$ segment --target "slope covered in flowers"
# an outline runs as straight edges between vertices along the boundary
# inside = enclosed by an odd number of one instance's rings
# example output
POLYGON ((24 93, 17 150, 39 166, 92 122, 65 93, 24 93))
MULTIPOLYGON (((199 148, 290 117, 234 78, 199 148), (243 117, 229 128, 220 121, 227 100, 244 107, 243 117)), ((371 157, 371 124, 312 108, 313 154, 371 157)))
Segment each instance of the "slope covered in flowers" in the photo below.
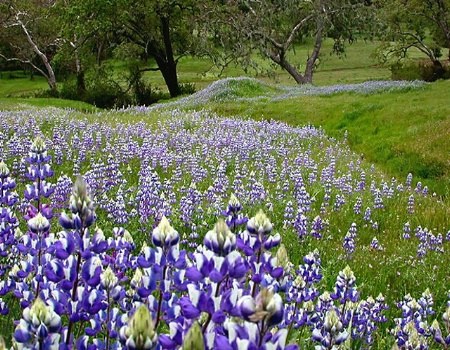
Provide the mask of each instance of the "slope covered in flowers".
POLYGON ((343 93, 348 93, 367 94, 379 92, 396 91, 402 91, 421 88, 425 83, 422 81, 368 81, 363 83, 326 86, 302 85, 286 86, 288 85, 276 85, 264 82, 254 78, 244 77, 233 77, 219 80, 198 92, 171 102, 156 104, 149 107, 132 107, 131 109, 142 111, 150 111, 162 108, 185 108, 186 106, 194 108, 211 103, 240 102, 238 101, 257 102, 262 100, 271 101, 276 101, 294 98, 309 95, 329 95, 343 93))
POLYGON ((395 343, 402 349, 448 343, 447 277, 449 225, 446 205, 410 176, 406 179, 389 179, 351 152, 345 143, 330 138, 321 130, 308 126, 293 128, 283 123, 226 118, 203 111, 182 112, 175 110, 158 113, 156 122, 147 124, 148 115, 137 110, 106 112, 87 118, 70 111, 40 110, 0 112, 0 162, 1 197, 0 236, 1 276, 0 287, 3 337, 14 338, 17 348, 46 349, 218 349, 261 349, 330 348, 345 344, 354 348, 389 347, 395 343))

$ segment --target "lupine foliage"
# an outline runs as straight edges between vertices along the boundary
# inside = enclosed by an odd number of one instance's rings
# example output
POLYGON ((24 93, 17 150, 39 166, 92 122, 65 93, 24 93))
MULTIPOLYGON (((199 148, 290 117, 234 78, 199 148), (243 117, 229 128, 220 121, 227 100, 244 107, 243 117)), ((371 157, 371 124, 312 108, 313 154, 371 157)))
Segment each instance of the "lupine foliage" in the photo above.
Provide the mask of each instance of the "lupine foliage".
POLYGON ((450 343, 449 309, 446 267, 450 225, 445 204, 413 179, 387 179, 349 151, 345 143, 328 138, 322 130, 311 127, 293 128, 281 123, 222 118, 206 112, 173 112, 158 115, 159 120, 152 124, 144 122, 147 115, 138 111, 106 112, 95 116, 95 122, 69 111, 31 110, 27 111, 1 112, 0 159, 0 259, 0 307, 3 336, 18 349, 279 349, 348 347, 361 348, 397 346, 401 349, 447 347, 450 343))

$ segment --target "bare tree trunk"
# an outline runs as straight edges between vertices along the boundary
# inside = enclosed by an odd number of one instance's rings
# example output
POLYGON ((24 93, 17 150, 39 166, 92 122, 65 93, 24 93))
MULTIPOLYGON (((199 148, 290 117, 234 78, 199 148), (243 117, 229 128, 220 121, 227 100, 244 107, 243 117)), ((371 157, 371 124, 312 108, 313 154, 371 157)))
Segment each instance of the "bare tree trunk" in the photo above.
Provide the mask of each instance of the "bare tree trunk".
POLYGON ((23 22, 17 18, 18 23, 21 27, 27 38, 27 39, 33 50, 36 53, 43 63, 46 69, 46 73, 36 66, 30 62, 29 63, 37 70, 44 75, 47 80, 49 86, 52 91, 57 91, 56 77, 55 76, 54 71, 46 55, 42 52, 34 41, 23 22))
POLYGON ((284 54, 283 56, 279 54, 273 54, 273 53, 269 55, 271 59, 290 74, 293 78, 297 84, 304 84, 308 83, 308 82, 304 76, 291 64, 284 58, 284 54))
POLYGON ((312 84, 313 80, 313 74, 316 62, 319 56, 323 40, 324 25, 324 18, 325 14, 324 7, 324 0, 320 0, 318 5, 319 13, 317 19, 317 27, 315 38, 315 42, 311 56, 308 57, 304 75, 307 82, 312 84))
POLYGON ((161 17, 161 21, 163 38, 164 42, 165 54, 166 58, 164 63, 161 67, 157 59, 157 62, 170 93, 171 97, 180 96, 181 92, 178 80, 177 71, 177 63, 174 57, 173 49, 171 40, 170 35, 170 31, 169 20, 165 17, 161 17))
POLYGON ((80 98, 86 91, 85 81, 84 76, 84 71, 82 65, 82 64, 78 50, 77 42, 77 38, 75 35, 74 39, 74 43, 71 42, 70 45, 74 48, 75 62, 76 67, 77 89, 77 93, 80 98))

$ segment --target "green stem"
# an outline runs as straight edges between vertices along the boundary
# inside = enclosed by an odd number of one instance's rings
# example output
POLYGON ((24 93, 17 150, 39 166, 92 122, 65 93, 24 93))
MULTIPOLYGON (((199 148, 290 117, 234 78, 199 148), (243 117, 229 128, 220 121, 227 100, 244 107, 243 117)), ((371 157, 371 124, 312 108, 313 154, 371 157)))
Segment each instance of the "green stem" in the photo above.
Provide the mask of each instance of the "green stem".
MULTIPOLYGON (((202 328, 202 332, 204 335, 206 331, 209 324, 212 319, 212 314, 210 314, 209 313, 208 318, 202 328)), ((219 281, 217 284, 215 293, 215 297, 218 297, 219 295, 220 285, 222 281, 219 281)))
POLYGON ((258 348, 261 348, 262 346, 263 339, 266 332, 267 332, 268 328, 268 326, 266 330, 265 323, 266 325, 265 321, 267 316, 260 322, 262 323, 258 323, 258 328, 260 332, 260 338, 258 344, 258 348))
MULTIPOLYGON (((286 341, 289 341, 293 326, 294 322, 295 321, 292 321, 289 326, 288 331, 286 338, 286 341)), ((298 304, 296 301, 293 313, 294 317, 295 316, 298 306, 298 304)))
POLYGON ((109 350, 110 335, 109 333, 108 326, 110 319, 110 310, 111 304, 110 295, 110 291, 111 290, 107 289, 107 300, 108 302, 106 319, 105 330, 106 336, 105 334, 106 339, 105 344, 106 342, 106 350, 109 350))
MULTIPOLYGON (((260 247, 257 254, 257 264, 256 262, 257 266, 260 262, 261 257, 262 253, 262 242, 260 239, 260 247)), ((255 282, 253 282, 252 293, 252 297, 255 297, 257 289, 257 286, 255 282)))
POLYGON ((154 326, 155 331, 157 331, 160 320, 161 311, 162 307, 162 298, 163 296, 162 283, 164 283, 165 277, 167 270, 168 265, 165 265, 163 269, 162 278, 160 282, 159 289, 159 294, 158 307, 155 324, 155 328, 154 326))
MULTIPOLYGON (((78 286, 79 280, 79 272, 81 265, 82 258, 80 252, 77 252, 77 260, 76 271, 76 275, 73 288, 72 291, 71 297, 72 303, 76 298, 76 294, 78 286)), ((67 331, 66 342, 67 346, 70 342, 70 336, 72 331, 73 323, 70 319, 69 322, 67 331)))

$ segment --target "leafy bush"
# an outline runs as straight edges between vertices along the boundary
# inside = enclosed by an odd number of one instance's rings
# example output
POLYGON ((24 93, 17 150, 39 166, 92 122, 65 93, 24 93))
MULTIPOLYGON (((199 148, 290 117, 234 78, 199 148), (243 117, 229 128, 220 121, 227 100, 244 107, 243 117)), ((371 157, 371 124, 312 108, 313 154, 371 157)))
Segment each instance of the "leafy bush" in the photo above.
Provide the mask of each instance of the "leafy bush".
POLYGON ((181 93, 181 95, 191 95, 197 92, 196 88, 194 83, 180 83, 179 85, 181 93))
POLYGON ((447 62, 440 62, 441 66, 440 67, 438 63, 434 64, 429 60, 419 60, 415 61, 411 60, 412 61, 402 62, 396 63, 390 66, 391 74, 393 80, 423 80, 428 82, 432 82, 441 79, 450 79, 450 68, 447 62))
POLYGON ((61 90, 60 95, 63 98, 73 100, 77 100, 89 103, 101 108, 112 108, 118 106, 127 106, 131 104, 129 99, 124 92, 118 83, 111 79, 111 72, 107 67, 102 66, 92 71, 90 71, 86 78, 86 90, 79 90, 76 79, 70 79, 65 82, 61 90))
POLYGON ((128 93, 132 102, 132 104, 140 106, 148 106, 157 102, 161 99, 165 97, 163 93, 158 89, 153 87, 144 80, 142 76, 142 72, 137 65, 130 67, 130 72, 126 79, 129 81, 129 91, 128 93))
POLYGON ((78 89, 76 79, 70 79, 65 82, 61 90, 60 96, 66 99, 83 101, 94 105, 101 108, 109 109, 119 107, 127 107, 132 105, 143 106, 148 106, 157 102, 162 99, 166 98, 166 95, 158 89, 145 82, 142 76, 142 73, 137 66, 132 66, 129 73, 125 78, 129 83, 127 88, 123 88, 116 80, 112 78, 112 71, 106 67, 101 67, 86 75, 86 90, 82 91, 78 89))

